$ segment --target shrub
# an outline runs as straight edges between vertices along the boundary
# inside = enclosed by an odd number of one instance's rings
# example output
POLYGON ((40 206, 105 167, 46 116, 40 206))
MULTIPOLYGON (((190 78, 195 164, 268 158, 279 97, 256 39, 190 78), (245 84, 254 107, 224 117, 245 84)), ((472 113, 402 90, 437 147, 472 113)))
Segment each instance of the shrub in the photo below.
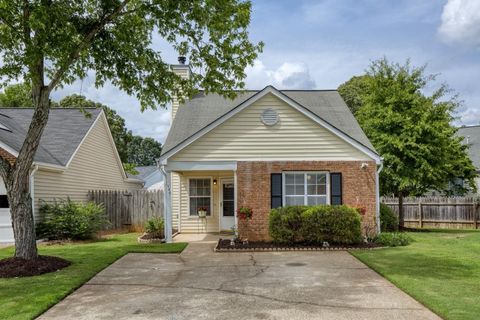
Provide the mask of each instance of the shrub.
POLYGON ((160 239, 164 238, 164 219, 161 217, 153 217, 148 220, 145 224, 145 232, 150 235, 156 238, 160 238, 160 239))
POLYGON ((271 210, 269 218, 269 231, 270 235, 275 242, 284 244, 300 242, 302 240, 301 237, 300 230, 302 226, 302 213, 309 207, 303 206, 290 206, 286 207, 283 207, 271 210))
POLYGON ((93 238, 97 232, 108 226, 109 223, 105 215, 105 211, 103 205, 98 205, 92 202, 84 203, 76 203, 68 199, 65 201, 51 203, 43 203, 39 209, 43 219, 37 226, 37 237, 59 240, 69 239, 74 240, 83 240, 93 238))
POLYGON ((399 222, 397 217, 395 213, 390 207, 385 204, 381 203, 380 206, 380 219, 381 231, 391 232, 392 231, 398 231, 398 226, 399 222))
POLYGON ((292 244, 302 242, 313 244, 321 244, 325 241, 338 244, 349 244, 361 242, 361 223, 360 216, 355 209, 345 206, 336 206, 322 205, 309 207, 305 206, 292 206, 272 210, 270 214, 269 227, 270 235, 275 242, 292 244))
POLYGON ((405 233, 393 232, 382 232, 376 237, 375 242, 376 243, 385 246, 394 247, 401 246, 405 246, 411 243, 412 239, 409 235, 405 233))

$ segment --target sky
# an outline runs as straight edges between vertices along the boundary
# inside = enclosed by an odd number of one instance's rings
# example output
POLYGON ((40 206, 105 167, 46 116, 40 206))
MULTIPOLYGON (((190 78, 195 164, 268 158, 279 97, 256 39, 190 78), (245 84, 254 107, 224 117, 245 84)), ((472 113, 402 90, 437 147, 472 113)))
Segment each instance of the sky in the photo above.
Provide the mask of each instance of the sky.
MULTIPOLYGON (((438 75, 437 84, 446 83, 458 94, 463 103, 456 115, 458 125, 480 124, 480 0, 331 0, 303 1, 253 0, 250 33, 252 42, 264 41, 265 46, 254 65, 248 68, 246 81, 248 89, 259 89, 271 84, 280 89, 335 89, 353 76, 363 74, 371 62, 384 56, 393 62, 404 63, 408 58, 414 66, 427 65, 426 72, 438 75)), ((152 137, 163 143, 170 127, 170 111, 163 109, 140 112, 139 102, 108 83, 103 88, 95 88, 93 84, 94 75, 92 71, 87 78, 53 92, 53 99, 59 99, 72 93, 83 94, 88 98, 110 106, 125 118, 127 127, 136 134, 152 137)), ((177 54, 158 37, 154 35, 154 45, 160 49, 165 60, 176 64, 177 54)))

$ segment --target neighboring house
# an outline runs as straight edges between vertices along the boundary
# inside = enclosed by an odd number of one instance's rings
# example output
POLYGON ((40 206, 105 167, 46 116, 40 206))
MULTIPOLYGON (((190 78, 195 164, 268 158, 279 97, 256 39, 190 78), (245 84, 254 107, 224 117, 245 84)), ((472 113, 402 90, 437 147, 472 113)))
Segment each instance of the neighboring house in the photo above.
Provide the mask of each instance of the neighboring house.
MULTIPOLYGON (((39 220, 39 207, 42 201, 48 202, 68 198, 80 202, 87 201, 87 191, 92 190, 116 190, 141 189, 144 183, 140 180, 127 178, 110 132, 104 112, 100 109, 86 109, 92 116, 87 117, 77 109, 52 109, 38 149, 35 156, 30 177, 30 183, 35 219, 39 220)), ((33 113, 33 109, 13 108, 15 109, 1 108, 0 113, 0 156, 14 161, 24 141, 33 113)), ((0 180, 0 242, 8 242, 13 241, 13 233, 4 183, 0 180)))
MULTIPOLYGON (((468 154, 473 164, 477 169, 477 174, 480 174, 480 125, 476 125, 474 126, 467 126, 459 128, 457 134, 464 137, 464 141, 462 142, 469 146, 468 150, 468 154)), ((476 177, 475 180, 477 188, 477 196, 480 192, 480 177, 476 177)))
MULTIPOLYGON (((249 225, 248 238, 252 240, 268 240, 268 216, 272 207, 299 204, 343 204, 366 208, 365 223, 378 225, 379 202, 378 183, 378 172, 381 168, 381 159, 336 90, 279 90, 269 85, 262 90, 238 92, 236 99, 230 100, 215 94, 199 93, 179 107, 179 99, 174 99, 172 106, 172 125, 162 151, 160 164, 166 178, 165 204, 167 240, 170 240, 171 226, 182 233, 215 232, 237 228, 241 237, 247 234, 243 224, 238 224, 235 209, 246 206, 251 207, 254 213, 249 225), (200 207, 207 208, 207 217, 203 219, 197 216, 200 207)), ((191 75, 189 65, 180 64, 172 66, 172 70, 183 77, 191 75)))
POLYGON ((144 189, 151 190, 163 190, 163 176, 159 170, 157 166, 141 166, 134 168, 138 173, 134 175, 126 173, 129 177, 144 181, 144 189))

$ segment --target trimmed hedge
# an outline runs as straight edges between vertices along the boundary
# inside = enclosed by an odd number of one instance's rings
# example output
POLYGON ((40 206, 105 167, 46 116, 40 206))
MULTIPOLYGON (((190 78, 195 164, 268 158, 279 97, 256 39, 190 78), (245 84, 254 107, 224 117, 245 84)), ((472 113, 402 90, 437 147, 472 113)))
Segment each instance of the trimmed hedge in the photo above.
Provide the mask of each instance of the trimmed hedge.
POLYGON ((361 219, 357 210, 353 208, 343 205, 339 206, 321 205, 319 206, 291 206, 274 209, 271 210, 269 220, 269 229, 270 235, 274 242, 285 244, 304 243, 321 245, 325 241, 335 244, 352 244, 362 242, 361 229, 361 219))
POLYGON ((398 231, 398 227, 399 223, 398 219, 395 213, 390 207, 385 204, 381 203, 380 206, 380 219, 381 231, 383 232, 387 232, 398 231))

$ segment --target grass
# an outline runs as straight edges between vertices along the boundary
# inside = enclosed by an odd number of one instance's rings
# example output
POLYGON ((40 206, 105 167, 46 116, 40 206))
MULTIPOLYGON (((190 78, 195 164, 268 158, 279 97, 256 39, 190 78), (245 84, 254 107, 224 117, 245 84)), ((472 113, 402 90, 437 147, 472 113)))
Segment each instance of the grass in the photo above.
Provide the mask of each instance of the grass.
POLYGON ((409 233, 414 240, 409 246, 366 251, 355 251, 351 253, 411 296, 445 319, 478 319, 480 312, 480 231, 444 230, 430 231, 432 232, 416 232, 409 233))
MULTIPOLYGON (((49 255, 61 257, 72 262, 72 265, 57 272, 31 277, 8 279, 0 279, 0 319, 33 319, 61 300, 67 295, 90 279, 100 271, 124 255, 133 252, 166 253, 179 253, 186 247, 186 243, 160 244, 137 244, 138 234, 129 234, 115 235, 99 241, 78 244, 50 245, 39 245, 39 253, 43 255, 49 255)), ((0 259, 12 256, 14 251, 12 247, 0 249, 0 259)))

